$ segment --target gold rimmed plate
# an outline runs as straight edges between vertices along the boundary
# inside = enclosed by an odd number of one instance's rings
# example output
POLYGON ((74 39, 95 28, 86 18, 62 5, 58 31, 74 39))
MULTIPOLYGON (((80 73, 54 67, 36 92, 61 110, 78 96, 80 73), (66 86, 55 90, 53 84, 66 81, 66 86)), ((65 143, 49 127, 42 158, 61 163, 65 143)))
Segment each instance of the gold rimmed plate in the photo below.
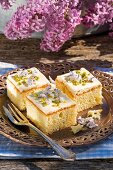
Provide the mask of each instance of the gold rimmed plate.
MULTIPOLYGON (((103 98, 103 103, 101 106, 97 106, 92 109, 102 109, 101 118, 98 122, 98 127, 92 129, 88 129, 80 132, 75 135, 73 133, 70 128, 65 129, 54 133, 50 136, 53 139, 57 141, 63 146, 67 147, 74 146, 79 146, 94 143, 105 138, 111 134, 113 130, 113 81, 113 77, 105 73, 98 71, 92 71, 93 75, 98 79, 100 80, 103 86, 103 92, 102 90, 103 98)), ((42 138, 37 135, 27 127, 24 126, 20 127, 14 126, 8 119, 4 114, 2 108, 3 104, 5 104, 8 100, 6 93, 7 88, 6 85, 6 79, 8 75, 18 71, 19 69, 16 69, 4 75, 0 78, 0 110, 1 108, 0 115, 0 133, 14 141, 18 142, 22 144, 30 145, 43 146, 41 147, 48 146, 48 145, 42 138)), ((74 66, 74 64, 67 63, 61 64, 55 63, 54 65, 44 64, 40 65, 42 64, 37 65, 38 69, 47 77, 50 75, 54 80, 57 75, 58 75, 69 71, 70 70, 78 69, 78 67, 74 66)), ((88 110, 85 111, 80 113, 79 114, 79 115, 83 115, 87 114, 88 110)), ((25 69, 26 68, 22 68, 20 69, 25 69)))

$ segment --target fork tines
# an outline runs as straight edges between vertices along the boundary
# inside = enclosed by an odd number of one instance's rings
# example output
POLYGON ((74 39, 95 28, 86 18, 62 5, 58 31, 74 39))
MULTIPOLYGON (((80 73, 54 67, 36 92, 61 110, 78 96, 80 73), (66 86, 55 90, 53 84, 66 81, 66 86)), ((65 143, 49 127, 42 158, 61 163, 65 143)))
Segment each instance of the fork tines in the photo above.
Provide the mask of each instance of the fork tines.
POLYGON ((13 104, 11 103, 10 105, 8 102, 7 106, 8 104, 8 107, 14 116, 18 121, 27 121, 28 123, 28 119, 22 114, 24 113, 21 113, 19 109, 13 104))

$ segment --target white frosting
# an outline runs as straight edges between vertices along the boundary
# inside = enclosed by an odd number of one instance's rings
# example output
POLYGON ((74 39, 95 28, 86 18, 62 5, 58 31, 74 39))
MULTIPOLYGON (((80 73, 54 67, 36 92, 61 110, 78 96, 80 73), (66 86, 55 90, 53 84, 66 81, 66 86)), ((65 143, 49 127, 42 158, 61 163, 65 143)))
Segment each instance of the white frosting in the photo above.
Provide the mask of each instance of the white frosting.
POLYGON ((26 91, 36 87, 38 88, 43 87, 41 86, 48 84, 49 86, 50 82, 47 79, 37 68, 34 67, 29 69, 19 71, 16 73, 9 75, 8 78, 13 84, 20 92, 26 91), (16 78, 15 77, 21 78, 22 76, 22 80, 18 81, 14 79, 16 78), (23 78, 24 80, 25 78, 25 83, 22 83, 23 78))
MULTIPOLYGON (((86 72, 88 75, 88 79, 91 79, 92 81, 91 83, 90 81, 84 84, 84 85, 81 83, 77 85, 75 85, 70 81, 66 81, 66 79, 64 79, 70 75, 70 73, 67 73, 63 75, 57 76, 57 80, 64 83, 65 85, 73 94, 74 95, 76 96, 76 94, 83 94, 81 93, 86 92, 91 89, 100 85, 102 84, 98 81, 100 80, 98 80, 88 71, 84 68, 81 68, 80 71, 82 72, 86 72)), ((71 72, 76 75, 76 70, 75 70, 73 71, 71 72)))
POLYGON ((45 97, 46 97, 46 105, 43 105, 40 101, 41 98, 36 97, 38 98, 36 98, 35 99, 34 94, 38 94, 35 92, 35 93, 28 96, 27 97, 28 99, 34 103, 36 107, 40 109, 42 112, 46 114, 46 115, 51 114, 65 108, 69 107, 73 105, 74 105, 76 104, 63 93, 59 90, 53 87, 50 88, 52 89, 41 90, 43 91, 37 92, 42 94, 40 95, 42 98, 45 97), (58 96, 58 97, 60 101, 59 105, 57 105, 52 102, 54 99, 54 94, 53 97, 47 97, 46 93, 49 92, 47 93, 52 94, 52 92, 54 93, 56 89, 57 92, 57 90, 59 91, 58 96))

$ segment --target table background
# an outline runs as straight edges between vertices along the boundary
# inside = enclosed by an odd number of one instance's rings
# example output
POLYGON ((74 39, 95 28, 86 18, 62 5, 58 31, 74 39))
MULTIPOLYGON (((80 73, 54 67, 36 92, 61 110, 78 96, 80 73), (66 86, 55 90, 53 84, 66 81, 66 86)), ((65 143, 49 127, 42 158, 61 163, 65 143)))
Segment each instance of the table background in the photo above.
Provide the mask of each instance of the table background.
MULTIPOLYGON (((113 39, 109 38, 107 35, 103 35, 95 36, 79 39, 73 39, 65 44, 61 51, 57 53, 46 53, 39 50, 39 40, 37 39, 32 39, 17 41, 13 41, 7 40, 2 34, 0 37, 0 61, 7 62, 9 62, 15 64, 26 65, 35 64, 40 61, 40 62, 45 63, 64 62, 64 61, 80 63, 84 66, 86 65, 90 65, 90 67, 95 66, 105 67, 109 67, 109 68, 113 66, 113 39)), ((36 169, 37 170, 42 170, 49 169, 53 170, 60 169, 66 170, 70 169, 78 169, 82 170, 85 169, 90 170, 88 169, 95 170, 104 170, 113 169, 113 160, 92 160, 88 161, 88 160, 83 161, 67 162, 63 161, 49 160, 42 159, 40 160, 17 160, 19 161, 13 160, 14 161, 2 160, 0 162, 0 169, 23 170, 23 169, 30 170, 36 169)))

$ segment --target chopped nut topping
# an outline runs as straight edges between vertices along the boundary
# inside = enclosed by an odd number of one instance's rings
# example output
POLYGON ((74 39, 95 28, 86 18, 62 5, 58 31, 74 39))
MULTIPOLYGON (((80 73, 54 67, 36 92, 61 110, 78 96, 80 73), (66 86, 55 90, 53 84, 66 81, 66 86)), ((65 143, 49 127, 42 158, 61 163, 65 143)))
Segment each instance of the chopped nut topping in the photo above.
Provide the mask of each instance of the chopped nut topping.
POLYGON ((87 83, 91 82, 89 83, 93 82, 93 77, 90 77, 90 74, 86 72, 82 72, 81 70, 78 70, 74 71, 70 71, 69 75, 65 76, 65 80, 68 82, 70 82, 74 85, 76 86, 80 84, 84 85, 83 86, 87 84, 85 83, 87 83))
POLYGON ((28 69, 29 70, 25 70, 17 72, 18 73, 11 77, 17 82, 17 83, 20 87, 22 85, 27 86, 31 86, 35 84, 36 84, 36 83, 39 79, 39 78, 36 74, 36 70, 34 70, 34 73, 32 70, 28 69))
POLYGON ((51 88, 50 86, 48 87, 44 90, 39 92, 35 92, 35 93, 30 95, 33 97, 34 97, 34 99, 41 103, 44 107, 49 104, 50 104, 50 102, 53 107, 57 107, 61 104, 59 103, 65 103, 66 102, 64 98, 61 96, 59 95, 61 94, 60 90, 59 90, 55 88, 51 88))

